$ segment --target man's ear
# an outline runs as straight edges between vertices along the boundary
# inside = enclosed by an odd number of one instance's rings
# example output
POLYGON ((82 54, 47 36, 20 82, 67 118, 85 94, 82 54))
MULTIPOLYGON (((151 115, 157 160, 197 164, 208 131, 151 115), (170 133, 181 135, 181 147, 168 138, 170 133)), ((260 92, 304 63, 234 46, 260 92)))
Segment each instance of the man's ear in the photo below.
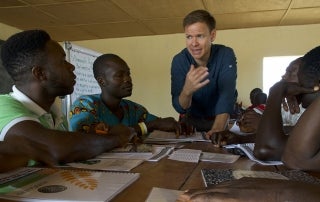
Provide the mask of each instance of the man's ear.
POLYGON ((105 82, 103 78, 101 77, 97 77, 97 81, 100 87, 101 87, 105 86, 105 82))
POLYGON ((42 68, 39 66, 34 66, 32 69, 32 73, 35 78, 39 80, 46 80, 46 75, 42 68))
POLYGON ((210 33, 211 42, 213 42, 215 40, 216 36, 216 29, 213 29, 210 33))

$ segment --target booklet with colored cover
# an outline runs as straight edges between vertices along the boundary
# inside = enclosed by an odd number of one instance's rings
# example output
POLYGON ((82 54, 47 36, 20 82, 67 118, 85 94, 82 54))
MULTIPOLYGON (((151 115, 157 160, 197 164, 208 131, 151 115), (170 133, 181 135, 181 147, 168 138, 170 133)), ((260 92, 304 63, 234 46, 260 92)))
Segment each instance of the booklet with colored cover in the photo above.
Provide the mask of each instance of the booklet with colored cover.
MULTIPOLYGON (((0 185, 0 199, 9 199, 21 201, 68 201, 88 201, 86 202, 95 201, 95 202, 102 201, 109 201, 119 193, 139 178, 139 173, 119 172, 113 172, 81 170, 59 169, 44 168, 34 172, 30 172, 22 177, 14 179, 11 181, 6 181, 0 185)), ((19 175, 20 170, 10 174, 14 175, 19 175)))

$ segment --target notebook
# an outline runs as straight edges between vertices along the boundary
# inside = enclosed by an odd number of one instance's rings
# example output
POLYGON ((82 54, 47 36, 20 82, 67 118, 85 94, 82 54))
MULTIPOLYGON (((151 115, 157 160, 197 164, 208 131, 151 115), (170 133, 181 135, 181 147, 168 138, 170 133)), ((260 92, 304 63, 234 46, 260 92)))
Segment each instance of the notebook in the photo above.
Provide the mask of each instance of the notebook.
MULTIPOLYGON (((284 163, 281 161, 262 161, 256 158, 253 154, 254 146, 256 144, 252 143, 245 143, 243 144, 233 144, 224 146, 224 148, 229 149, 240 149, 247 157, 253 161, 254 161, 262 165, 281 165, 284 163)), ((232 153, 236 153, 238 152, 234 152, 232 153)))
MULTIPOLYGON (((68 201, 92 201, 96 202, 105 201, 109 201, 119 193, 139 178, 139 173, 119 172, 112 172, 96 171, 80 170, 58 169, 44 168, 34 172, 30 172, 22 177, 0 184, 0 199, 10 199, 22 201, 68 201)), ((19 170, 14 173, 10 173, 13 175, 19 175, 19 170)))
POLYGON ((218 184, 225 181, 231 181, 229 180, 239 179, 243 177, 267 178, 276 179, 291 180, 305 182, 307 183, 320 184, 320 179, 319 179, 308 174, 302 171, 295 170, 277 171, 257 171, 230 169, 202 169, 201 171, 202 177, 206 187, 213 185, 218 184))

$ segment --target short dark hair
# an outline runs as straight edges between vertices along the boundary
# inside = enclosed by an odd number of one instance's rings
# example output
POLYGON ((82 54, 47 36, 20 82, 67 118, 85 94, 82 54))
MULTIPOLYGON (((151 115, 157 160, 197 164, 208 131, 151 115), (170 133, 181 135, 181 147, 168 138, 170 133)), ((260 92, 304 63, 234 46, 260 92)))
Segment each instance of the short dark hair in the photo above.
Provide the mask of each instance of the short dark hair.
POLYGON ((93 64, 93 73, 95 78, 97 78, 97 76, 102 75, 104 74, 106 66, 106 62, 111 61, 120 60, 124 60, 118 56, 114 54, 108 53, 109 54, 104 54, 97 57, 93 64))
POLYGON ((214 29, 216 28, 216 21, 214 17, 208 11, 204 10, 195 10, 191 12, 186 16, 185 17, 183 21, 183 28, 184 28, 189 25, 199 22, 204 22, 208 27, 210 31, 210 32, 214 29))
POLYGON ((254 100, 254 105, 257 106, 261 104, 266 104, 267 98, 267 94, 263 93, 264 92, 260 92, 256 94, 255 93, 254 100))
POLYGON ((302 62, 299 69, 299 79, 302 79, 302 81, 307 83, 311 86, 304 86, 307 87, 313 87, 312 84, 313 86, 315 82, 319 82, 320 78, 320 46, 317 46, 305 54, 302 59, 302 62))
POLYGON ((34 65, 39 65, 43 62, 45 54, 45 48, 46 44, 51 38, 47 32, 43 30, 26 30, 28 31, 23 31, 13 35, 7 39, 1 48, 1 57, 3 65, 7 71, 14 81, 21 79, 26 72, 30 69, 31 70, 34 65))
POLYGON ((314 48, 308 52, 303 56, 302 61, 304 61, 306 65, 310 65, 314 67, 319 68, 320 66, 320 46, 318 46, 314 48))
POLYGON ((263 89, 257 88, 255 88, 251 90, 250 95, 250 100, 252 104, 253 104, 255 96, 256 96, 256 94, 264 92, 261 90, 263 89))

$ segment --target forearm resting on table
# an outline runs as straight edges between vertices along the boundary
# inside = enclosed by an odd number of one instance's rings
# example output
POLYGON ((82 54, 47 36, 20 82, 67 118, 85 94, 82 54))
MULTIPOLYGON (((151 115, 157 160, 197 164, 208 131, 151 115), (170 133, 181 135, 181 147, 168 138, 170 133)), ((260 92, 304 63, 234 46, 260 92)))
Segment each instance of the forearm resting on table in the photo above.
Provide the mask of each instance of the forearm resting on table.
MULTIPOLYGON (((77 132, 72 132, 53 130, 45 128, 37 122, 31 121, 24 121, 17 124, 9 130, 4 140, 10 145, 16 144, 15 141, 20 143, 17 145, 24 148, 24 154, 34 160, 49 163, 46 161, 55 162, 69 162, 91 158, 105 151, 113 149, 115 147, 119 146, 120 142, 120 138, 115 135, 101 136, 103 135, 89 134, 85 135, 77 132)), ((14 151, 19 153, 20 155, 22 151, 14 151)))

